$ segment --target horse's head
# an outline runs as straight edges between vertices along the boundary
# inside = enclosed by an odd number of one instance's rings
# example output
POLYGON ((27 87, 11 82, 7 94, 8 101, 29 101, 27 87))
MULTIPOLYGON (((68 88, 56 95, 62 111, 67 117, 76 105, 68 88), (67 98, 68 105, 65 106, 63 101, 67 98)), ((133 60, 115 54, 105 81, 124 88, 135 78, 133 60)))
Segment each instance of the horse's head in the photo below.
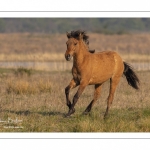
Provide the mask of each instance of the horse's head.
POLYGON ((67 48, 65 55, 66 60, 69 61, 70 61, 73 56, 78 52, 79 48, 79 42, 83 39, 83 35, 81 34, 80 34, 78 39, 74 38, 69 34, 71 33, 67 33, 68 41, 66 42, 67 48))

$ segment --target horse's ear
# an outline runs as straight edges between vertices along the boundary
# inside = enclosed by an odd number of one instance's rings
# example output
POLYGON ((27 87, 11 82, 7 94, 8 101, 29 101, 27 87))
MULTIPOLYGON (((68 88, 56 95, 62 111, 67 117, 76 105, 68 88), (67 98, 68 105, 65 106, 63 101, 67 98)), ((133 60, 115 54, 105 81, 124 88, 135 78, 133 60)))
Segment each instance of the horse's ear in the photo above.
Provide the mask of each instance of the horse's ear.
POLYGON ((66 34, 69 40, 70 36, 71 37, 70 33, 66 32, 66 34))
POLYGON ((79 36, 79 40, 83 40, 83 34, 80 33, 79 36))

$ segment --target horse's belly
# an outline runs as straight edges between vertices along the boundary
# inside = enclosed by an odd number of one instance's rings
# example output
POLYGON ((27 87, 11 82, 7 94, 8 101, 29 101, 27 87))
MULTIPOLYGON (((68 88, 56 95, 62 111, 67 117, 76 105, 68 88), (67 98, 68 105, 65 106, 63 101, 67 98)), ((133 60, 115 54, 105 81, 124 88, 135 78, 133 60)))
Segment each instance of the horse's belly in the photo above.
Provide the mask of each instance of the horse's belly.
POLYGON ((90 80, 89 83, 89 84, 93 85, 91 84, 102 84, 103 83, 112 77, 112 73, 107 73, 109 74, 97 75, 93 75, 90 80))

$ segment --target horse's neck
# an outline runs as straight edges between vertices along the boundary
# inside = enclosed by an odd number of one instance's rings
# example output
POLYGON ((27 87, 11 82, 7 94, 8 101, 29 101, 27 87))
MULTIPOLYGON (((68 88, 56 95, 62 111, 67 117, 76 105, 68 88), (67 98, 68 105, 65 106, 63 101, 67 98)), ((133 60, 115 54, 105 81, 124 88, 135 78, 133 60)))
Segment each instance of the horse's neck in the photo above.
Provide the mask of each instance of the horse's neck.
POLYGON ((85 57, 88 53, 87 47, 83 44, 81 44, 79 50, 74 56, 73 60, 74 66, 78 67, 79 66, 83 63, 85 57))

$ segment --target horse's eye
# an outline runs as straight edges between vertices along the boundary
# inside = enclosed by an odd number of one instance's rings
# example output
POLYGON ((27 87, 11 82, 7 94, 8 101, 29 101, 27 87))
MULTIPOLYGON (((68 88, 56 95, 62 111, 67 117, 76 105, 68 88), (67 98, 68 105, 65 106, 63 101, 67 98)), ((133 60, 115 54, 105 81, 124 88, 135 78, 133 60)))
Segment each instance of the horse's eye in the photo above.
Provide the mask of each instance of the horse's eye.
POLYGON ((77 43, 74 43, 74 45, 77 45, 77 43))

